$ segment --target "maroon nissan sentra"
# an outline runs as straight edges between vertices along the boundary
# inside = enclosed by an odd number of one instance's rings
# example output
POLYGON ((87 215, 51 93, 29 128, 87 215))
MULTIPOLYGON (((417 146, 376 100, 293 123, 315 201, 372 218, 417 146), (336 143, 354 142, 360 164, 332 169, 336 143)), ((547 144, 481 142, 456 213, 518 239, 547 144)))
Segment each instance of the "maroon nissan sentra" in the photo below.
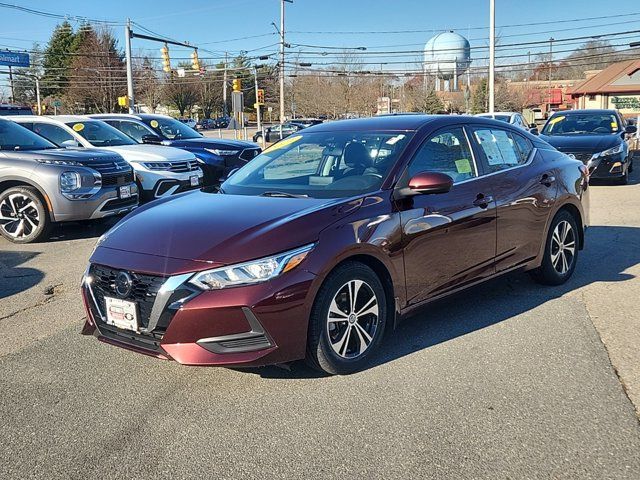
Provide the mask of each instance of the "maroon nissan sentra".
POLYGON ((151 203, 128 215, 98 241, 81 286, 88 317, 82 333, 96 335, 100 340, 138 352, 191 365, 259 366, 305 359, 313 367, 332 374, 345 374, 363 368, 383 345, 383 338, 406 314, 434 300, 516 269, 529 272, 539 283, 557 285, 569 280, 575 268, 587 224, 588 174, 586 167, 529 133, 494 120, 462 116, 393 115, 375 118, 333 122, 311 127, 280 141, 230 176, 217 191, 194 191, 151 203))

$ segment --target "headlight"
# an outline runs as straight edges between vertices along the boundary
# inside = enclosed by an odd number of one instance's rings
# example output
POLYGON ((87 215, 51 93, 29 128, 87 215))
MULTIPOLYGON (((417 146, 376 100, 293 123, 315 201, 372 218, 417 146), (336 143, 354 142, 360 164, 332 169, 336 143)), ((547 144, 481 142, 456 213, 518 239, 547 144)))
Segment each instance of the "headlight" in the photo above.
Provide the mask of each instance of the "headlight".
POLYGON ((81 181, 80 176, 77 172, 63 172, 60 176, 60 188, 62 192, 71 192, 78 189, 81 185, 81 181))
POLYGON ((171 166, 171 164, 167 162, 146 162, 148 163, 143 163, 143 164, 147 169, 159 171, 170 170, 171 166))
POLYGON ((76 161, 70 160, 63 160, 41 159, 37 159, 37 162, 40 163, 50 165, 54 165, 75 166, 82 166, 82 164, 76 161))
POLYGON ((621 143, 616 146, 601 152, 594 154, 592 158, 598 158, 606 156, 610 156, 618 154, 623 152, 625 143, 621 143))
POLYGON ((212 149, 204 148, 204 150, 210 153, 220 156, 231 156, 235 155, 240 151, 238 150, 230 150, 216 149, 212 149))
POLYGON ((293 269, 301 263, 312 249, 314 245, 313 244, 272 256, 240 264, 223 267, 197 273, 188 282, 204 290, 213 290, 258 283, 267 281, 293 269))

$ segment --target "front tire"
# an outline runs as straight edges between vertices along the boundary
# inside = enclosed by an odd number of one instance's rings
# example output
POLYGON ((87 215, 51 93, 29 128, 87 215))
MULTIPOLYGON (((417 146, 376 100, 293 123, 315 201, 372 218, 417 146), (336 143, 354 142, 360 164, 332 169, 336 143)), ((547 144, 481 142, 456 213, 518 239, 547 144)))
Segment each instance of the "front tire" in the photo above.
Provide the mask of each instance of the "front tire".
POLYGON ((51 227, 51 221, 40 194, 35 188, 26 186, 11 187, 0 194, 0 234, 11 242, 21 244, 36 242, 46 239, 51 227))
POLYGON ((378 348, 382 340, 389 315, 385 292, 382 282, 375 272, 368 266, 358 262, 347 262, 335 269, 327 278, 316 296, 310 319, 307 352, 307 362, 311 367, 329 374, 348 374, 361 369, 367 364, 378 348))
POLYGON ((559 285, 565 283, 572 275, 575 269, 578 257, 579 247, 579 234, 577 222, 573 216, 567 210, 561 210, 554 218, 551 224, 547 237, 545 246, 544 257, 540 266, 531 272, 531 276, 539 283, 547 285, 559 285))

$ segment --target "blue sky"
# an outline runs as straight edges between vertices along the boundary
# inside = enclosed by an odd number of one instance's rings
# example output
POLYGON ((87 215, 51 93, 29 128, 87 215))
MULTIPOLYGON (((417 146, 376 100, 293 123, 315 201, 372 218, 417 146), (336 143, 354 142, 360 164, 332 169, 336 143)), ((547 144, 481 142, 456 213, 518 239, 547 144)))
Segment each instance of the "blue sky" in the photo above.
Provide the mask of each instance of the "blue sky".
MULTIPOLYGON (((407 50, 420 50, 423 43, 433 34, 444 29, 454 29, 471 40, 472 47, 487 44, 488 0, 460 0, 453 2, 425 0, 295 0, 293 4, 287 4, 287 42, 338 47, 366 46, 370 51, 407 50), (408 33, 339 33, 334 32, 376 32, 418 30, 408 33)), ((242 50, 263 54, 276 52, 278 39, 271 22, 279 23, 279 0, 196 0, 182 1, 144 0, 55 0, 8 0, 4 2, 59 14, 68 14, 123 23, 127 17, 155 32, 180 40, 185 40, 201 48, 200 57, 216 59, 225 51, 236 53, 242 50), (234 38, 260 35, 260 37, 229 41, 234 38)), ((497 0, 496 24, 502 43, 530 42, 554 37, 562 38, 640 29, 640 5, 637 0, 617 0, 613 3, 599 0, 538 0, 534 2, 517 0, 497 0), (596 17, 590 21, 572 22, 568 19, 596 17), (616 14, 630 14, 614 19, 598 18, 616 14), (527 25, 539 22, 562 22, 545 25, 527 25)), ((28 49, 35 40, 46 44, 52 29, 60 21, 0 7, 0 48, 28 49)), ((160 45, 135 39, 134 50, 158 57, 160 45)), ((520 48, 516 53, 537 52, 549 48, 544 45, 520 48)), ((123 27, 117 25, 112 28, 123 46, 123 27)), ((622 43, 640 39, 640 33, 633 38, 619 39, 622 43)), ((188 55, 174 48, 173 56, 188 55)), ((412 61, 411 54, 406 54, 402 60, 412 61)), ((316 57, 319 66, 323 60, 316 57)), ((309 51, 308 47, 297 47, 309 51)))

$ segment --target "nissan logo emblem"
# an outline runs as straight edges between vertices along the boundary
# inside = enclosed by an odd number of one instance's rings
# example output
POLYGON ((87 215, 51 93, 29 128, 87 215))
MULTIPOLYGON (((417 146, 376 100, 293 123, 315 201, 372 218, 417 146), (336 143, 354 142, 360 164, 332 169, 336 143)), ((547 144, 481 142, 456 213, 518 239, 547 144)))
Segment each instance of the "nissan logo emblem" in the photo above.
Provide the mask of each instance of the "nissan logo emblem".
POLYGON ((122 297, 127 297, 130 293, 133 285, 133 281, 131 277, 127 272, 122 271, 116 276, 115 283, 115 290, 118 295, 122 297))
POLYGON ((575 160, 576 158, 574 154, 570 153, 566 155, 575 160))

